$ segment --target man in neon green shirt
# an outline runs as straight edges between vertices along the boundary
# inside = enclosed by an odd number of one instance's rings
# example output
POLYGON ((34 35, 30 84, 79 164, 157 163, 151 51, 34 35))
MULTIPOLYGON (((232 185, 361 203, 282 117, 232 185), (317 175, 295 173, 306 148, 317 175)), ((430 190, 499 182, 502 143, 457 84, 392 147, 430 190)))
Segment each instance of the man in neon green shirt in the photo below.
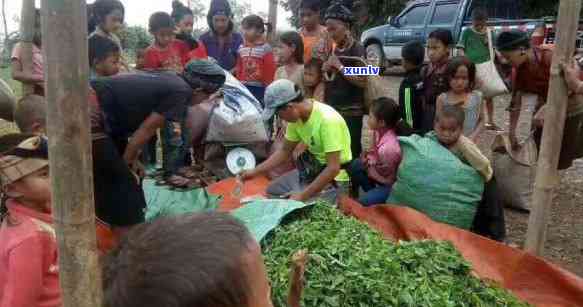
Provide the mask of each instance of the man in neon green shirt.
POLYGON ((348 182, 348 175, 341 169, 352 161, 350 134, 346 123, 340 114, 331 107, 325 104, 304 98, 300 89, 289 80, 278 80, 270 85, 266 90, 265 101, 266 108, 263 115, 264 120, 269 120, 276 114, 282 119, 289 123, 287 127, 284 146, 263 163, 258 166, 253 170, 242 173, 241 178, 246 180, 268 172, 288 160, 292 155, 293 151, 300 142, 308 145, 308 158, 311 154, 313 159, 307 159, 313 165, 307 165, 308 171, 295 170, 275 180, 268 188, 267 193, 273 196, 288 196, 292 200, 305 201, 320 196, 323 191, 330 187, 334 188, 338 193, 338 187, 346 187, 348 182), (306 178, 305 173, 314 174, 313 178, 306 178))

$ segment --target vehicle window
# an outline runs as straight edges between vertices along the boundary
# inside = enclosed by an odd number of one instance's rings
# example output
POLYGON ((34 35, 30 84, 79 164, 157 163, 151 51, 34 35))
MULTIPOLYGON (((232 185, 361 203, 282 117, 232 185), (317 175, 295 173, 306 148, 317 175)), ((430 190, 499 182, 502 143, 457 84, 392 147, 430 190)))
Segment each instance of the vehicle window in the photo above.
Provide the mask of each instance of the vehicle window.
POLYGON ((431 22, 431 24, 451 24, 454 22, 457 11, 458 3, 438 3, 436 6, 431 22))
POLYGON ((426 14, 427 16, 428 6, 426 5, 422 6, 418 6, 414 7, 402 16, 399 19, 399 24, 402 26, 411 26, 424 25, 426 14))

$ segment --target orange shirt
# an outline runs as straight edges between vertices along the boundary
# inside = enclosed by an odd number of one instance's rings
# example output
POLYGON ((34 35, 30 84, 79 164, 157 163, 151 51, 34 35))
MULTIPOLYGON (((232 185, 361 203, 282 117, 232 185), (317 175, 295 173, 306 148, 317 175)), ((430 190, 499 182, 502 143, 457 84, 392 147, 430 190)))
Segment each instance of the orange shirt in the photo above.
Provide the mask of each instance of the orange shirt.
POLYGON ((303 41, 304 47, 304 63, 306 63, 313 58, 317 58, 325 61, 332 52, 333 46, 333 41, 324 26, 320 26, 318 30, 316 35, 310 36, 306 35, 303 29, 300 32, 303 41))

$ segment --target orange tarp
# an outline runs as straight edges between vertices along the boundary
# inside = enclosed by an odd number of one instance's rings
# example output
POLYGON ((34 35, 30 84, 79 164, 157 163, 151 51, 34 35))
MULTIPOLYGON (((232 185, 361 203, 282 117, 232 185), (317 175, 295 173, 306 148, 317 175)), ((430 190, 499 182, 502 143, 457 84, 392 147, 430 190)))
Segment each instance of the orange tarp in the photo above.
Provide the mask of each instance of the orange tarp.
MULTIPOLYGON (((475 273, 484 280, 492 280, 513 293, 518 297, 536 306, 548 307, 563 306, 583 306, 583 279, 541 258, 536 257, 525 252, 451 226, 435 222, 423 214, 409 208, 388 205, 371 208, 364 208, 354 201, 346 197, 341 200, 340 208, 345 214, 353 216, 380 231, 390 240, 403 240, 407 241, 424 239, 439 240, 446 240, 452 242, 461 253, 465 259, 472 263, 475 273)), ((222 211, 228 211, 240 207, 240 201, 231 195, 237 183, 234 179, 228 179, 210 187, 209 192, 224 197, 220 205, 222 211)), ((260 178, 246 182, 242 193, 242 197, 265 195, 265 190, 269 182, 266 178, 260 178)))

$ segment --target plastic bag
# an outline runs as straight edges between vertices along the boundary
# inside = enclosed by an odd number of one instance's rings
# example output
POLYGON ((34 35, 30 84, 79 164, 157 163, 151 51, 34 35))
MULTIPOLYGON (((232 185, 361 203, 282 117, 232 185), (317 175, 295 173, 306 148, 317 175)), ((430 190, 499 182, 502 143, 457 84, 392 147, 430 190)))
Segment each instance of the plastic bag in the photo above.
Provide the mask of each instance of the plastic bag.
POLYGON ((492 39, 492 33, 489 28, 487 31, 488 42, 488 46, 490 53, 490 60, 484 63, 478 64, 476 66, 476 72, 478 80, 481 82, 481 86, 479 90, 483 93, 485 98, 491 98, 505 94, 509 92, 507 87, 500 75, 495 64, 495 55, 493 50, 492 39))
POLYGON ((270 232, 278 226, 287 215, 295 211, 310 206, 302 202, 290 200, 264 199, 266 200, 256 200, 237 209, 231 211, 232 215, 241 220, 247 227, 255 239, 259 242, 270 232))
POLYGON ((492 146, 493 158, 493 166, 497 181, 498 192, 500 198, 507 207, 530 211, 531 200, 533 192, 536 168, 537 156, 537 151, 535 143, 532 137, 528 138, 518 151, 513 151, 510 143, 508 134, 499 134, 496 138, 492 146))
POLYGON ((191 213, 216 211, 221 198, 209 194, 206 189, 202 188, 184 192, 171 190, 166 187, 157 186, 154 180, 147 179, 142 183, 147 205, 145 215, 147 221, 151 221, 163 216, 172 216, 191 213))
POLYGON ((206 137, 206 142, 242 143, 268 142, 268 132, 262 117, 263 108, 258 100, 250 93, 248 89, 229 73, 225 72, 227 76, 226 82, 222 89, 223 97, 219 98, 218 102, 212 110, 208 129, 206 137))
POLYGON ((484 190, 484 178, 473 168, 464 163, 446 148, 439 143, 432 132, 426 138, 415 135, 398 139, 403 153, 403 160, 399 168, 396 182, 393 186, 388 203, 398 204, 413 208, 427 215, 436 221, 449 224, 464 229, 469 229, 472 225, 476 212, 484 190))

